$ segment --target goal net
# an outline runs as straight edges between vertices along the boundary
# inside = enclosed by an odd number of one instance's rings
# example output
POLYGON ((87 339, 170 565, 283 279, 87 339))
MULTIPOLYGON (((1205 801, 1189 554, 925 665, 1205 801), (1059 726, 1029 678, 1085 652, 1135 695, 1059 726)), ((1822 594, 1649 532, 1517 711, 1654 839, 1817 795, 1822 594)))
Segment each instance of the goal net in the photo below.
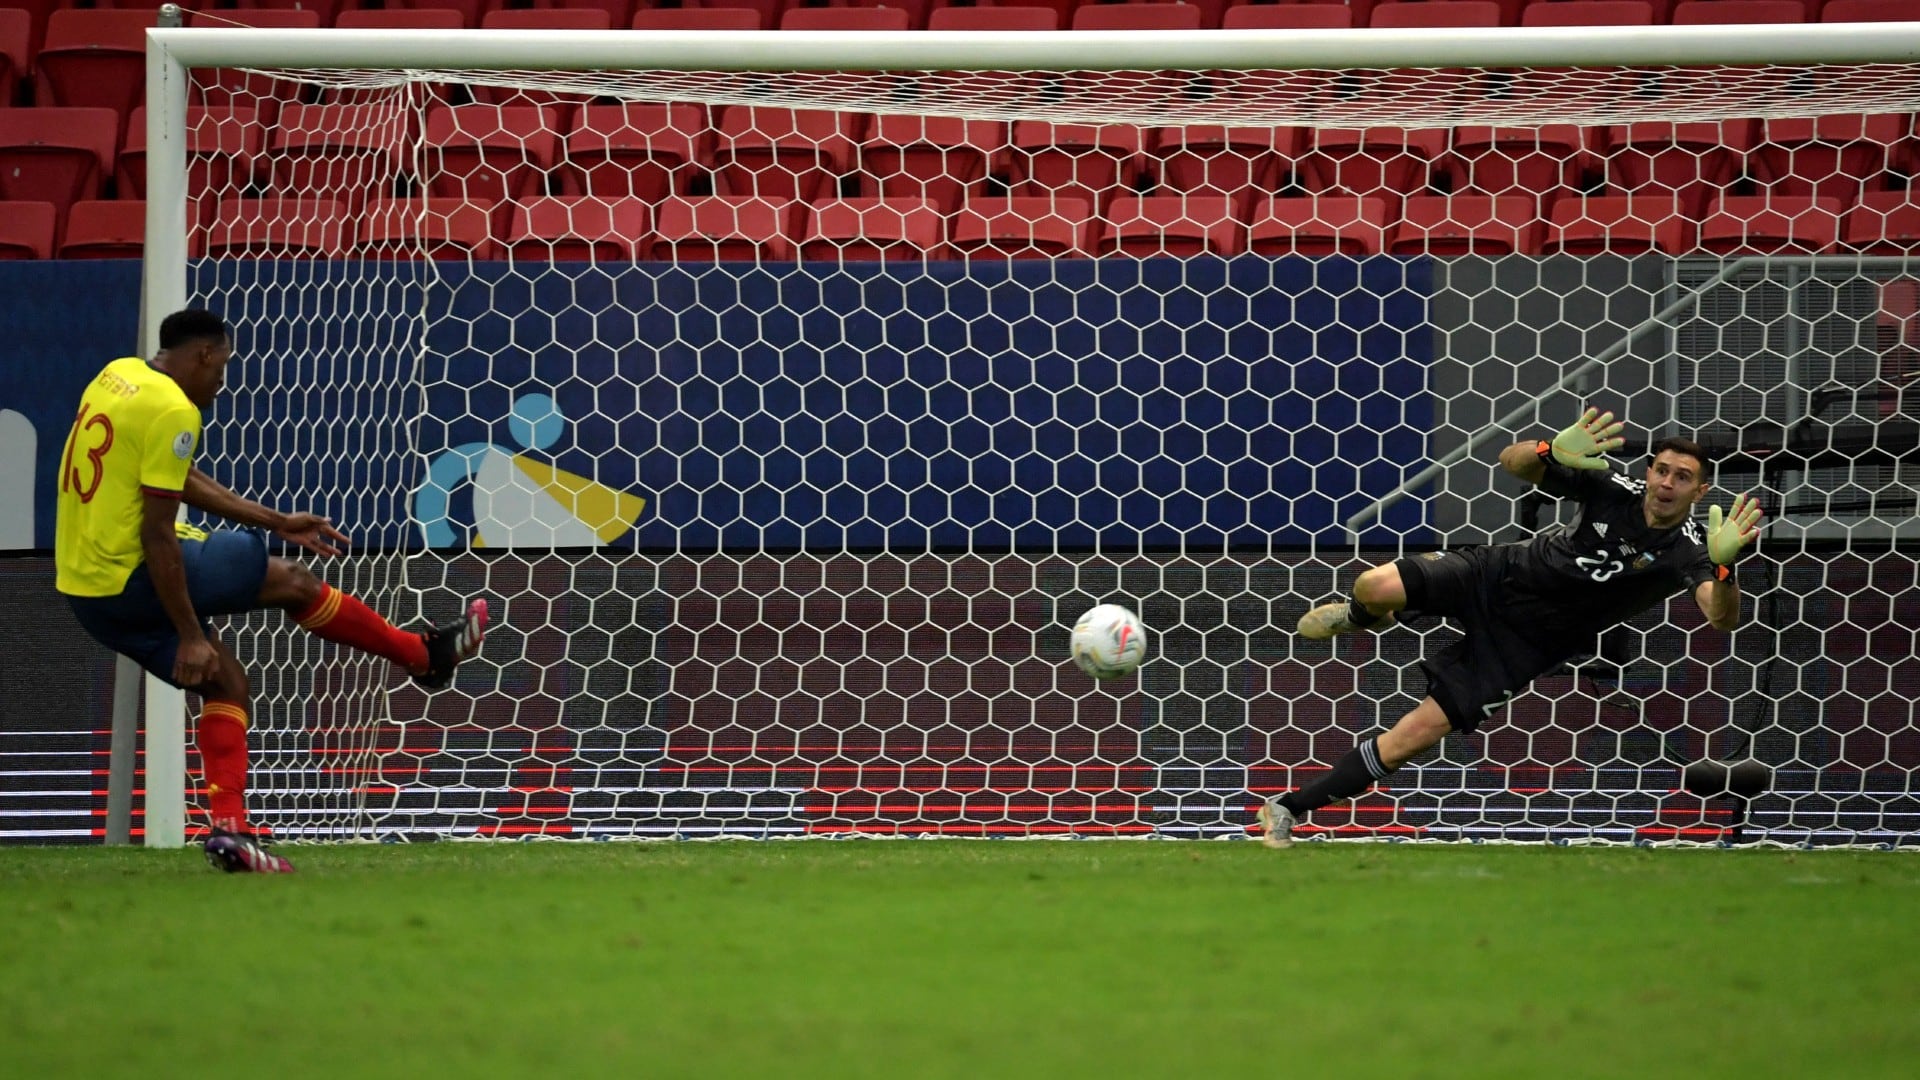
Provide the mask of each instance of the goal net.
POLYGON ((1604 637, 1599 655, 1542 678, 1473 736, 1455 736, 1351 805, 1316 813, 1306 831, 1341 837, 1645 841, 1911 842, 1920 824, 1915 500, 1920 204, 1912 192, 1920 65, 1888 61, 1920 34, 1902 25, 1647 38, 1644 32, 975 35, 441 34, 184 30, 153 35, 187 79, 155 107, 184 112, 184 230, 150 267, 235 324, 239 357, 209 424, 204 468, 253 498, 329 514, 355 537, 355 555, 315 568, 400 621, 444 619, 483 594, 497 614, 484 654, 438 695, 266 616, 233 627, 256 688, 254 814, 280 837, 1245 836, 1256 800, 1307 782, 1426 693, 1416 660, 1453 634, 1432 622, 1330 646, 1295 639, 1295 619, 1382 560, 1438 547, 1519 540, 1564 514, 1497 470, 1499 448, 1565 426, 1589 403, 1623 413, 1634 440, 1614 464, 1637 475, 1650 439, 1695 435, 1723 456, 1712 501, 1759 492, 1771 524, 1740 572, 1748 622, 1733 636, 1711 631, 1685 596, 1604 637), (1095 685, 1066 659, 1072 617, 1102 601, 1134 607, 1155 636, 1138 674, 1095 685), (1739 802, 1684 790, 1688 763, 1750 759, 1768 767, 1768 791, 1739 802))

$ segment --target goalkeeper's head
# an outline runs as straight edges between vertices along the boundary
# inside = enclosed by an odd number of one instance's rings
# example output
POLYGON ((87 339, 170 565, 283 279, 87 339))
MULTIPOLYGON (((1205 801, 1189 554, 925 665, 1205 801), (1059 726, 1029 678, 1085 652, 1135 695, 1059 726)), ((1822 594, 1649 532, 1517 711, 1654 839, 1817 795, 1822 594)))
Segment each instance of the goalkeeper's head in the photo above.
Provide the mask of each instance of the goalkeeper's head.
POLYGON ((1659 528, 1670 528, 1685 520, 1693 507, 1709 490, 1712 472, 1712 461, 1705 448, 1693 440, 1669 436, 1650 447, 1650 459, 1647 467, 1645 503, 1649 519, 1659 528))

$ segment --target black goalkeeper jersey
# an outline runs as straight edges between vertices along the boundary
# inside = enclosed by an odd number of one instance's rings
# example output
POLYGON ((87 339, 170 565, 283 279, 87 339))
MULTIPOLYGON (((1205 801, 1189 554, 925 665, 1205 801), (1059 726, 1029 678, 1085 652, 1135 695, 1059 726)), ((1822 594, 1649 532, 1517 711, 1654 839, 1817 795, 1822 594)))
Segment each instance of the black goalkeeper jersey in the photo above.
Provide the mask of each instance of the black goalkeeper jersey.
POLYGON ((1608 628, 1716 577, 1702 525, 1690 518, 1670 529, 1648 527, 1643 508, 1647 482, 1607 470, 1576 470, 1550 463, 1539 488, 1551 495, 1580 501, 1579 512, 1571 523, 1550 528, 1528 542, 1505 545, 1504 614, 1518 625, 1527 627, 1555 652, 1579 648, 1608 628))

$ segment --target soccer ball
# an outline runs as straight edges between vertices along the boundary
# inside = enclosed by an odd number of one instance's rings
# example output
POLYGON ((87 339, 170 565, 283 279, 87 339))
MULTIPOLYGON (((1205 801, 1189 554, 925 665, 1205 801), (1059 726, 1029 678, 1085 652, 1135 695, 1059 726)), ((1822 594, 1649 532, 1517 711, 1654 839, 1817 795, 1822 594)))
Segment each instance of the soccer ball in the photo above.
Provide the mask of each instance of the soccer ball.
POLYGON ((1074 662, 1083 672, 1096 679, 1105 680, 1123 676, 1135 670, 1144 660, 1147 649, 1147 633, 1139 618, 1128 608, 1113 604, 1102 604, 1089 610, 1076 621, 1071 638, 1071 651, 1074 662))

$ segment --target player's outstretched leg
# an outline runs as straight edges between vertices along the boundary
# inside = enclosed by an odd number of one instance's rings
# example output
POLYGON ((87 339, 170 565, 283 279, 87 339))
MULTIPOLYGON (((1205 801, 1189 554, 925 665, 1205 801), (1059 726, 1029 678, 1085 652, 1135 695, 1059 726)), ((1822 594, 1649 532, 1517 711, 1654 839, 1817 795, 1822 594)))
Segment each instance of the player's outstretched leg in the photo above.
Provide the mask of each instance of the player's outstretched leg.
POLYGON ((1385 734, 1366 740, 1342 757, 1327 773, 1298 790, 1265 800, 1257 813, 1259 832, 1265 846, 1284 849, 1292 845, 1292 833, 1304 816, 1324 806, 1359 795, 1445 736, 1452 725, 1434 698, 1427 697, 1385 734))
POLYGON ((485 600, 469 600, 461 617, 424 631, 401 630, 353 596, 324 583, 303 566, 285 559, 271 558, 260 592, 261 605, 286 610, 303 628, 317 636, 390 660, 426 687, 436 689, 448 685, 455 667, 478 651, 488 617, 485 600))
POLYGON ((1407 606, 1406 594, 1398 566, 1391 563, 1368 570, 1359 577, 1351 599, 1320 605, 1303 615, 1297 625, 1297 633, 1308 640, 1324 640, 1358 630, 1382 630, 1393 624, 1395 612, 1407 606))
POLYGON ((489 616, 488 604, 484 599, 475 598, 468 601, 465 613, 461 617, 431 629, 423 635, 429 659, 426 670, 414 673, 415 682, 429 689, 439 689, 449 685, 457 665, 477 654, 481 646, 489 616))

